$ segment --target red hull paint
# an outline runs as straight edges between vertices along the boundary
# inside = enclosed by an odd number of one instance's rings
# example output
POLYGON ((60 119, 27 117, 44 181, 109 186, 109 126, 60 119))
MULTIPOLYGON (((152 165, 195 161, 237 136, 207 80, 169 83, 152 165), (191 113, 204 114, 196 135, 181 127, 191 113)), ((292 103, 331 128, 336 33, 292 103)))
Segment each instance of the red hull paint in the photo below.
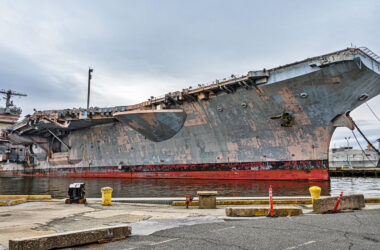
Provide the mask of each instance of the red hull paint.
POLYGON ((3 175, 18 175, 22 176, 29 175, 37 176, 56 177, 87 178, 140 178, 173 179, 187 178, 190 179, 235 179, 258 180, 329 180, 328 169, 297 170, 265 170, 253 171, 249 170, 215 171, 200 171, 178 172, 129 172, 117 171, 117 168, 113 168, 114 171, 94 172, 81 171, 61 172, 52 170, 44 172, 36 172, 32 173, 20 172, 0 172, 3 175))

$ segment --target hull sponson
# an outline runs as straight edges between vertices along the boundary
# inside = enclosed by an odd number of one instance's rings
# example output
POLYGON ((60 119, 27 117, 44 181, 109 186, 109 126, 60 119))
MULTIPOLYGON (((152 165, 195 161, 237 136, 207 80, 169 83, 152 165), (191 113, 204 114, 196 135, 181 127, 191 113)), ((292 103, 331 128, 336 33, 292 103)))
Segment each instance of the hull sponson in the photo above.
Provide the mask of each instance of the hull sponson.
MULTIPOLYGON (((378 62, 371 61, 369 57, 347 50, 338 55, 349 58, 328 64, 313 67, 308 60, 271 70, 266 84, 237 87, 230 91, 218 91, 206 98, 187 100, 170 108, 185 110, 186 118, 182 128, 171 138, 158 142, 151 141, 135 130, 119 122, 94 126, 69 132, 63 139, 70 147, 67 153, 67 160, 64 156, 57 164, 53 157, 39 163, 34 169, 41 172, 60 173, 62 169, 72 169, 80 174, 84 168, 86 173, 103 173, 99 169, 117 165, 118 170, 112 173, 115 177, 127 175, 138 178, 192 178, 255 178, 262 173, 265 178, 282 179, 328 179, 328 170, 310 162, 325 162, 327 168, 328 150, 331 137, 335 129, 332 120, 364 103, 359 97, 365 94, 367 101, 380 93, 380 67, 378 62), (247 163, 264 163, 266 162, 298 162, 293 169, 269 170, 235 170, 207 171, 208 166, 243 165, 247 163), (294 116, 294 124, 289 127, 283 127, 280 120, 274 120, 270 117, 281 115, 284 111, 294 116), (204 168, 196 171, 181 170, 175 171, 157 171, 172 166, 195 166, 204 168), (121 170, 143 165, 141 172, 121 170), (305 169, 311 173, 323 173, 298 177, 297 173, 304 173, 305 169), (284 171, 282 174, 265 175, 266 171, 273 173, 284 171), (148 166, 152 166, 156 171, 151 171, 148 166)), ((148 105, 139 107, 147 109, 152 108, 148 105)), ((67 150, 62 145, 61 150, 67 150)))
POLYGON ((35 175, 40 176, 63 177, 97 178, 101 177, 114 178, 166 178, 170 179, 177 178, 214 179, 240 179, 263 180, 328 180, 327 160, 322 161, 307 161, 285 162, 267 162, 216 164, 185 164, 157 166, 158 165, 127 166, 97 167, 75 168, 70 167, 66 168, 42 169, 34 169, 18 171, 0 171, 0 175, 35 175))

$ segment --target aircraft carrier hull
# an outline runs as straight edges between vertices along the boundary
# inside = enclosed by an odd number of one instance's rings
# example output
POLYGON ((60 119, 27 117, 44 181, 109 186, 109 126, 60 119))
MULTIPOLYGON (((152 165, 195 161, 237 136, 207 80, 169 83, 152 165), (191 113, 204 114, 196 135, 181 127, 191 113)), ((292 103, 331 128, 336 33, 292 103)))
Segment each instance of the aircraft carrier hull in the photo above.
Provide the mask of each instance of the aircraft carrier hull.
POLYGON ((42 116, 31 117, 25 125, 16 126, 13 133, 22 137, 37 141, 36 137, 48 138, 44 143, 41 138, 38 145, 45 146, 47 156, 32 167, 0 171, 3 174, 31 174, 49 176, 90 177, 161 178, 242 179, 311 180, 328 180, 328 151, 331 137, 336 127, 355 128, 348 112, 380 93, 380 63, 358 49, 349 49, 268 70, 250 72, 245 76, 230 79, 225 82, 169 94, 165 98, 125 107, 124 111, 111 111, 108 123, 104 114, 101 120, 88 117, 90 111, 86 111, 87 118, 72 118, 68 124, 63 111, 53 111, 54 117, 61 117, 54 123, 45 122, 41 125, 42 116), (29 129, 34 126, 38 129, 29 129))
MULTIPOLYGON (((259 180, 329 180, 328 169, 309 169, 301 170, 297 169, 293 170, 291 169, 265 170, 268 163, 235 163, 233 164, 203 164, 198 166, 194 164, 177 165, 171 166, 166 165, 164 170, 156 171, 155 168, 162 168, 162 166, 155 165, 151 166, 139 166, 134 169, 115 167, 62 168, 48 169, 27 169, 23 168, 19 169, 15 168, 9 169, 4 168, 0 173, 1 175, 10 176, 29 176, 58 177, 81 178, 146 178, 169 179, 185 178, 190 179, 236 179, 259 180), (255 169, 251 168, 254 166, 262 166, 255 169), (221 165, 223 168, 221 171, 221 165), (193 170, 188 170, 190 168, 193 170), (150 171, 146 169, 151 169, 150 171)), ((313 162, 291 163, 294 164, 302 164, 301 166, 309 166, 313 162)), ((326 166, 326 162, 324 162, 323 165, 326 166)))

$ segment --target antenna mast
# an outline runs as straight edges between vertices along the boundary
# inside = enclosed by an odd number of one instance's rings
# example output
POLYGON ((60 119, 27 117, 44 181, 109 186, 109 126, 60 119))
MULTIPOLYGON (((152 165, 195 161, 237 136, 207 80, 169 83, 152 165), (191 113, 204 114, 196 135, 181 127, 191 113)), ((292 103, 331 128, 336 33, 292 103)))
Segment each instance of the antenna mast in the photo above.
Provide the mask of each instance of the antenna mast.
POLYGON ((11 90, 7 90, 7 91, 3 89, 1 91, 0 89, 0 94, 1 94, 5 95, 4 99, 6 100, 6 108, 8 108, 12 106, 13 106, 13 101, 11 101, 11 96, 28 96, 25 94, 16 92, 11 90))

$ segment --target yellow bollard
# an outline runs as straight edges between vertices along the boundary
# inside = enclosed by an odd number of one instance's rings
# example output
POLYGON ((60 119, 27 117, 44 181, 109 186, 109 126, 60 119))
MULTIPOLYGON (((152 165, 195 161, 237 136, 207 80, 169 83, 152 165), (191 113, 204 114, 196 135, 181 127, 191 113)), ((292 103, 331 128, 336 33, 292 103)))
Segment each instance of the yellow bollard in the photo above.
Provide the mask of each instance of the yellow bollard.
POLYGON ((315 200, 313 199, 318 199, 320 197, 321 189, 321 188, 317 186, 313 186, 309 188, 309 191, 312 197, 313 202, 315 200))
POLYGON ((102 205, 106 206, 110 206, 111 204, 112 193, 113 189, 110 187, 103 187, 102 189, 101 187, 102 197, 102 205))

